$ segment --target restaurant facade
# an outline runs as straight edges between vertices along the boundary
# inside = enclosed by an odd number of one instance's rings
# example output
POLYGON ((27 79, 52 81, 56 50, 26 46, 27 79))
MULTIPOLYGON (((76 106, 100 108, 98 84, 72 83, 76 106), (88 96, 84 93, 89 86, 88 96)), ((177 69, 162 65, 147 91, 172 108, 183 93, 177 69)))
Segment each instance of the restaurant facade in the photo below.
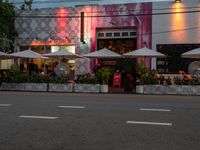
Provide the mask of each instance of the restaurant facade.
MULTIPOLYGON (((180 57, 180 54, 189 50, 196 48, 200 46, 200 20, 199 22, 200 14, 200 3, 196 0, 192 1, 181 1, 181 3, 170 2, 138 3, 103 5, 97 5, 79 6, 67 8, 63 7, 59 8, 48 8, 29 10, 25 11, 17 10, 16 27, 19 35, 16 41, 20 50, 30 48, 37 52, 42 53, 54 52, 61 49, 65 49, 78 54, 82 55, 101 49, 105 47, 117 53, 122 54, 141 48, 146 47, 156 50, 165 54, 170 57, 157 59, 155 58, 149 58, 145 59, 146 65, 157 70, 162 73, 176 73, 179 68, 186 69, 193 59, 184 59, 180 57)), ((92 69, 97 61, 93 59, 80 58, 74 61, 75 69, 75 74, 77 75, 89 73, 93 71, 92 69)), ((111 61, 106 61, 110 65, 115 65, 115 62, 111 61)))

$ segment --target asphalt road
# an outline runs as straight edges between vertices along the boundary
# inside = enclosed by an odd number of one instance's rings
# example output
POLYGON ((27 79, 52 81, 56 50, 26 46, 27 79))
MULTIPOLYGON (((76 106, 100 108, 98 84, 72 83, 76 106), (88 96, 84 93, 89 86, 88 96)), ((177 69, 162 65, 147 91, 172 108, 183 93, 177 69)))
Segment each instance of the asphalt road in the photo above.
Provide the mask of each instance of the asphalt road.
POLYGON ((200 150, 200 97, 188 96, 159 96, 143 95, 121 94, 72 94, 56 93, 0 92, 0 150, 200 150))

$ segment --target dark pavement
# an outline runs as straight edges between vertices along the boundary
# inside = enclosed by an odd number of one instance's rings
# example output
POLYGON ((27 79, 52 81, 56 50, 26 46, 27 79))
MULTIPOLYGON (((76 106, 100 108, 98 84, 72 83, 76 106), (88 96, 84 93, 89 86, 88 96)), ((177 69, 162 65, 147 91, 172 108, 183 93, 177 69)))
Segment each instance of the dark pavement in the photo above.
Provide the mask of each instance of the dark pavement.
POLYGON ((200 150, 200 97, 196 96, 168 96, 162 95, 158 96, 146 95, 122 94, 83 94, 45 93, 13 92, 0 92, 0 150, 200 150), (129 123, 126 121, 139 121, 141 124, 129 123), (162 125, 154 125, 157 123, 165 123, 162 125))

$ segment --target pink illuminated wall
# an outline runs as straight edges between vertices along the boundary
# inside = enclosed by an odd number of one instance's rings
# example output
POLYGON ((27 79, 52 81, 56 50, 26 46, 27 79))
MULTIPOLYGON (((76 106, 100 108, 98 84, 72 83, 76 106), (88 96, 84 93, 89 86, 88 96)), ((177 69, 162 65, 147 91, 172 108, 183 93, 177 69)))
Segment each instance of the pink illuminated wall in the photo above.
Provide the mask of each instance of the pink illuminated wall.
MULTIPOLYGON (((141 48, 145 46, 151 48, 152 28, 152 15, 148 15, 152 13, 152 3, 132 3, 130 4, 122 4, 94 6, 83 6, 72 8, 61 8, 57 10, 56 15, 61 17, 56 19, 57 26, 56 30, 59 37, 65 37, 65 36, 69 37, 76 46, 76 53, 81 54, 88 53, 92 51, 96 51, 96 32, 97 28, 132 28, 137 29, 137 48, 141 48), (80 13, 84 11, 84 38, 86 42, 87 46, 84 46, 80 41, 80 13), (70 18, 64 16, 70 16, 68 15, 77 16, 70 18)), ((147 66, 151 66, 149 58, 145 61, 147 66)))
POLYGON ((56 12, 56 17, 57 15, 56 22, 56 31, 57 37, 64 38, 66 37, 67 33, 68 25, 68 21, 66 16, 68 16, 68 10, 65 8, 59 8, 56 12))
POLYGON ((77 37, 74 36, 79 36, 80 28, 80 18, 73 18, 64 17, 70 14, 74 16, 80 16, 80 12, 85 12, 84 26, 84 30, 85 38, 91 39, 90 47, 92 52, 96 50, 96 28, 119 28, 124 27, 122 28, 131 27, 136 28, 138 33, 137 38, 138 43, 137 44, 137 48, 143 48, 145 42, 147 47, 151 48, 151 44, 152 22, 152 15, 148 15, 152 13, 152 3, 132 3, 130 4, 117 4, 113 5, 91 6, 85 6, 77 7, 73 9, 69 8, 61 8, 57 9, 56 14, 58 17, 56 20, 57 25, 56 30, 59 37, 64 36, 68 36, 72 39, 77 37))
POLYGON ((95 34, 96 32, 96 28, 109 28, 116 27, 114 28, 121 27, 130 27, 137 28, 138 34, 137 38, 138 42, 137 44, 137 48, 142 48, 144 45, 145 47, 144 42, 146 42, 146 46, 151 48, 151 43, 152 23, 152 16, 150 15, 138 15, 137 17, 137 14, 151 14, 152 12, 152 3, 140 3, 136 4, 132 4, 116 5, 112 5, 98 6, 94 7, 93 12, 94 15, 99 17, 93 17, 92 20, 91 37, 92 35, 92 44, 91 42, 92 51, 95 50, 96 45, 96 39, 95 34), (107 16, 105 17, 100 17, 101 16, 107 16))
MULTIPOLYGON (((137 4, 131 4, 117 5, 113 5, 97 6, 93 8, 93 12, 92 14, 98 17, 93 17, 91 21, 92 22, 91 33, 91 51, 95 51, 96 49, 96 28, 111 28, 132 27, 137 29, 137 48, 141 48, 145 46, 151 48, 152 34, 152 16, 150 15, 152 12, 152 3, 139 3, 137 4), (102 16, 106 16, 107 17, 102 17, 102 16)), ((150 59, 146 59, 145 62, 147 66, 151 66, 150 61, 151 63, 150 59)))

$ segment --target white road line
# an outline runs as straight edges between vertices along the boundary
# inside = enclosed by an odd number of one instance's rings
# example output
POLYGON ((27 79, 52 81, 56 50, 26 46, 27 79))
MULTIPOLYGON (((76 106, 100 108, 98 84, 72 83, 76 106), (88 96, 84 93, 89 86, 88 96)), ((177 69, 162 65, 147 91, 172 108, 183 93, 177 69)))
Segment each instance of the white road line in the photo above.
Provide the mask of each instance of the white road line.
POLYGON ((58 106, 58 108, 62 108, 63 109, 67 108, 74 109, 84 109, 86 107, 82 106, 58 106))
POLYGON ((145 111, 157 111, 170 112, 172 110, 168 109, 151 109, 145 108, 141 108, 138 110, 145 111))
POLYGON ((58 117, 54 117, 44 116, 26 116, 23 115, 19 116, 19 118, 23 118, 34 119, 50 119, 51 120, 58 119, 58 117))
POLYGON ((11 104, 0 104, 0 107, 6 107, 11 106, 11 104))
POLYGON ((126 121, 127 124, 139 124, 150 125, 154 125, 167 126, 172 126, 172 123, 166 123, 152 122, 148 122, 134 121, 126 121))

